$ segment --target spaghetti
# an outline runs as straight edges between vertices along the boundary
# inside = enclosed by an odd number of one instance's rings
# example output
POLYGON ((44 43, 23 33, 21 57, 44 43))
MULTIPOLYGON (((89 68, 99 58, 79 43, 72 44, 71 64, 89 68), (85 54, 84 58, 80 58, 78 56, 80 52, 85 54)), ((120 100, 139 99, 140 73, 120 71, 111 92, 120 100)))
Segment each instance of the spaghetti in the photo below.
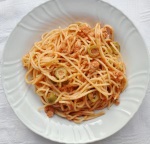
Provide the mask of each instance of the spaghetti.
POLYGON ((125 65, 122 59, 120 52, 120 45, 114 41, 114 31, 110 25, 105 25, 103 26, 99 23, 96 24, 94 28, 92 28, 86 23, 77 22, 79 23, 69 25, 67 28, 61 29, 62 28, 55 29, 47 33, 43 34, 41 40, 35 43, 30 52, 23 57, 23 66, 27 68, 27 72, 25 76, 26 82, 35 86, 35 90, 37 94, 40 98, 44 106, 40 108, 45 110, 46 114, 51 117, 55 114, 77 123, 98 117, 105 113, 102 111, 95 112, 95 110, 101 110, 114 104, 118 105, 120 93, 125 89, 127 82, 125 74, 125 65))

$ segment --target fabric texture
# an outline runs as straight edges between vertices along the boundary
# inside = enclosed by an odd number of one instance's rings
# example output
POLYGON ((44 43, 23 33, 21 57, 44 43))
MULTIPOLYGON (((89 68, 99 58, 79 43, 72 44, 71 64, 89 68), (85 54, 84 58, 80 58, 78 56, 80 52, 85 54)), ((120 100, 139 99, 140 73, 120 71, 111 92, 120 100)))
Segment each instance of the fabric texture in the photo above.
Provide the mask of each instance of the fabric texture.
MULTIPOLYGON (((9 105, 3 90, 1 80, 0 83, 0 144, 58 144, 49 140, 45 139, 29 130, 17 117, 9 105)), ((101 141, 95 142, 95 144, 135 144, 133 143, 140 144, 150 144, 150 85, 149 88, 141 106, 138 111, 134 116, 127 124, 127 125, 115 134, 101 141)), ((1 67, 2 53, 4 49, 5 44, 10 34, 16 25, 23 17, 25 15, 35 7, 47 1, 48 0, 0 0, 0 71, 1 71, 1 67)), ((150 21, 150 0, 105 0, 116 7, 129 17, 139 30, 143 37, 146 43, 148 48, 150 49, 150 27, 149 29, 150 21)), ((0 74, 0 80, 1 78, 1 73, 0 74)))

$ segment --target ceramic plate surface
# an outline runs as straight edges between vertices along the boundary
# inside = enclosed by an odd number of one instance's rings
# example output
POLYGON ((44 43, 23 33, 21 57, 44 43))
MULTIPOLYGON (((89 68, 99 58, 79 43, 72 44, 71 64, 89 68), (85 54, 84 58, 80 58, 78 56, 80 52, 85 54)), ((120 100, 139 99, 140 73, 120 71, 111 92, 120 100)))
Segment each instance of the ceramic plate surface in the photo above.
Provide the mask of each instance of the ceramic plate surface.
POLYGON ((138 31, 129 19, 121 12, 112 6, 99 0, 51 0, 36 8, 24 17, 18 24, 9 38, 3 54, 2 73, 2 81, 6 96, 11 106, 21 121, 29 128, 36 133, 48 139, 59 142, 66 143, 84 143, 91 142, 103 139, 113 134, 122 128, 132 117, 138 109, 146 93, 149 79, 149 61, 148 52, 142 38, 138 31), (120 106, 112 106, 110 110, 105 110, 106 114, 98 118, 84 122, 80 124, 76 124, 58 116, 54 116, 53 118, 49 119, 44 112, 38 112, 38 108, 42 105, 39 98, 35 93, 32 87, 25 83, 24 78, 26 70, 23 68, 21 60, 24 54, 26 54, 31 48, 34 42, 39 41, 40 37, 43 33, 59 27, 65 27, 72 23, 78 22, 79 21, 86 22, 93 26, 98 22, 111 25, 115 31, 115 40, 121 44, 121 51, 127 70, 128 85, 125 91, 121 95, 120 102, 121 100, 120 106))

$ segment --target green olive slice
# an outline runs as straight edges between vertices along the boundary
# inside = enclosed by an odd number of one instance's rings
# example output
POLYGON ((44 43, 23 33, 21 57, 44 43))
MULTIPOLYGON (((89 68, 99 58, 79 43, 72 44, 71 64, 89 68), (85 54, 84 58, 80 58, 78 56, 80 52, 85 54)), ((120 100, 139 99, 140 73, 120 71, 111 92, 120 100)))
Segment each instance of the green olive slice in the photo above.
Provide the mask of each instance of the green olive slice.
POLYGON ((67 75, 67 71, 64 67, 60 67, 55 70, 55 75, 58 79, 62 79, 66 77, 67 75))
POLYGON ((90 46, 87 50, 90 57, 97 57, 99 54, 99 48, 95 45, 91 45, 93 46, 90 46))
POLYGON ((52 93, 49 93, 47 97, 48 102, 52 104, 53 103, 55 102, 57 98, 56 94, 52 93))
POLYGON ((88 94, 88 98, 91 102, 95 102, 99 100, 99 97, 98 92, 96 92, 88 94))
MULTIPOLYGON (((116 47, 119 52, 120 50, 120 46, 118 42, 112 42, 115 47, 116 47)), ((117 54, 116 50, 112 47, 113 52, 116 54, 117 54)))

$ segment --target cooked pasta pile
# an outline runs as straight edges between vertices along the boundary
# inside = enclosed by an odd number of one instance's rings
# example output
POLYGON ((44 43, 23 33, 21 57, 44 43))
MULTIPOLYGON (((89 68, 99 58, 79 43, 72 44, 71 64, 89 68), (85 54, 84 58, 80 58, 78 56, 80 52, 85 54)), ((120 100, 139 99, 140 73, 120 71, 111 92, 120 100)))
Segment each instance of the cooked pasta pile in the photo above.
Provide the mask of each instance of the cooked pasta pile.
POLYGON ((114 31, 110 25, 102 25, 98 22, 93 29, 86 23, 77 22, 79 23, 72 24, 67 27, 63 29, 61 28, 55 29, 42 35, 41 41, 35 43, 31 50, 22 58, 23 65, 27 70, 25 77, 26 82, 35 86, 35 91, 42 101, 43 105, 40 109, 44 109, 48 117, 51 117, 55 114, 77 123, 98 117, 104 114, 103 109, 107 107, 108 108, 113 104, 119 105, 119 97, 121 92, 125 89, 127 82, 125 74, 125 65, 122 59, 120 52, 120 47, 119 43, 114 41, 114 31))

